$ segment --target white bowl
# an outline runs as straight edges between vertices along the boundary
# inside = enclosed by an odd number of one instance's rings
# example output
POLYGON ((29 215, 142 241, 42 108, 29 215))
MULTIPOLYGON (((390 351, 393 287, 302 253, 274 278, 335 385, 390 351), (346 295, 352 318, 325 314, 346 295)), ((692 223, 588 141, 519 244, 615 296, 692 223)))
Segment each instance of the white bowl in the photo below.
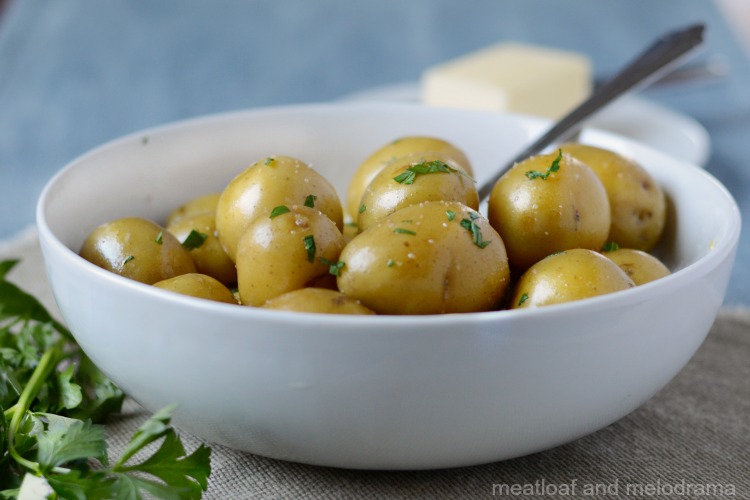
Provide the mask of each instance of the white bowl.
POLYGON ((634 156, 659 180, 671 199, 670 226, 661 253, 675 272, 667 278, 625 292, 539 309, 421 317, 358 317, 287 313, 221 304, 180 296, 111 274, 83 260, 76 253, 85 235, 100 223, 126 215, 159 219, 189 198, 223 188, 234 175, 254 161, 276 153, 306 160, 333 182, 343 197, 354 167, 374 149, 399 136, 409 134, 439 135, 468 152, 480 181, 516 152, 546 125, 541 120, 509 115, 423 108, 415 105, 364 103, 262 109, 202 118, 137 133, 103 146, 72 162, 49 182, 38 203, 38 227, 48 275, 64 319, 85 351, 124 391, 150 410, 177 402, 176 425, 207 440, 265 456, 313 464, 351 468, 416 469, 463 466, 501 460, 542 450, 579 438, 621 418, 645 402, 678 373, 702 343, 722 303, 738 243, 741 216, 728 190, 704 171, 622 138, 589 130, 583 139, 634 156))

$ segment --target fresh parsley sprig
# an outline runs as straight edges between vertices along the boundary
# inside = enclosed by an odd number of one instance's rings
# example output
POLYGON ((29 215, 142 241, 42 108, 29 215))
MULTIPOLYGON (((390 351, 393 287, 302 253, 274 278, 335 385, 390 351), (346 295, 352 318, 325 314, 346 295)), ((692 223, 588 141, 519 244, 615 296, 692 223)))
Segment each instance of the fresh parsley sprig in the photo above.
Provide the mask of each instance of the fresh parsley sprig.
POLYGON ((143 424, 135 434, 120 458, 109 465, 104 427, 97 424, 109 414, 120 412, 124 394, 93 365, 76 343, 66 327, 54 319, 39 301, 6 279, 8 272, 17 264, 17 260, 0 261, 0 498, 13 498, 21 496, 84 499, 113 498, 142 498, 144 494, 159 498, 200 498, 207 485, 210 468, 210 449, 202 445, 188 456, 178 435, 169 424, 174 407, 168 407, 158 412, 143 424), (144 447, 161 440, 155 452, 149 455, 144 447), (135 455, 147 455, 145 459, 134 460, 135 455))

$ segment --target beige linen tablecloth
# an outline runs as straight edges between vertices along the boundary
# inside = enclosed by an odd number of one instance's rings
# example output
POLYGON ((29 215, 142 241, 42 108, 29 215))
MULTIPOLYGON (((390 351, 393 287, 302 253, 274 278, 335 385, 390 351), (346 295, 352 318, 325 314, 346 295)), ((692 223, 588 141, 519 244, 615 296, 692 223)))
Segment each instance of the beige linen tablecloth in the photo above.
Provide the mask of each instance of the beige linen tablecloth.
MULTIPOLYGON (((587 498, 750 498, 750 311, 723 309, 706 341, 683 371, 664 389, 651 400, 626 418, 582 439, 541 453, 502 462, 456 469, 410 472, 379 472, 332 469, 283 462, 234 451, 221 446, 212 445, 212 472, 206 498, 229 499, 258 498, 587 498)), ((37 296, 53 311, 57 310, 47 285, 35 232, 31 228, 11 241, 0 243, 0 259, 15 257, 22 259, 22 263, 9 278, 37 296)), ((122 414, 107 424, 111 454, 117 455, 147 414, 134 401, 127 400, 122 414)), ((189 452, 201 443, 196 437, 182 435, 189 452)))

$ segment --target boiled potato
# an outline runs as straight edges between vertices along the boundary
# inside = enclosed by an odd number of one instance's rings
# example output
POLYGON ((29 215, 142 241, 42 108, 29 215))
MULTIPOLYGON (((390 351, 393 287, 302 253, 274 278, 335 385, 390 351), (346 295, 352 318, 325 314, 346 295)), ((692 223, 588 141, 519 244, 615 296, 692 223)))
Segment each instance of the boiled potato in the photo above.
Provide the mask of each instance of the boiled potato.
POLYGON ((656 257, 641 250, 624 248, 604 252, 603 255, 611 260, 616 264, 633 280, 636 285, 641 285, 664 277, 670 274, 669 268, 665 265, 656 257))
POLYGON ((600 249, 607 239, 610 227, 610 207, 606 191, 594 172, 582 162, 558 151, 552 154, 537 155, 516 164, 497 181, 489 197, 488 216, 491 225, 500 235, 505 243, 511 265, 522 271, 550 254, 574 248, 600 249))
POLYGON ((152 284, 159 281, 186 273, 195 272, 195 266, 189 253, 173 235, 151 220, 134 217, 116 219, 97 227, 84 240, 79 253, 85 259, 103 268, 120 275, 148 284, 152 284))
POLYGON ((613 151, 583 144, 570 143, 562 146, 564 152, 582 161, 592 169, 603 184, 608 196, 611 212, 611 225, 608 240, 616 242, 622 247, 649 251, 657 244, 663 232, 666 221, 666 197, 658 182, 641 166, 634 161, 613 151))
POLYGON ((543 306, 573 301, 633 288, 636 284, 613 262, 597 252, 586 249, 572 249, 551 255, 536 263, 525 272, 516 283, 510 304, 511 308, 523 308, 543 306))
POLYGON ((215 214, 221 192, 217 192, 200 196, 189 201, 171 212, 167 217, 165 222, 165 226, 169 226, 174 224, 179 220, 185 217, 189 217, 198 215, 215 214))
POLYGON ((334 290, 318 288, 304 288, 289 292, 269 300, 262 307, 264 308, 289 311, 332 314, 365 315, 371 315, 375 313, 363 305, 357 300, 350 298, 343 294, 334 290))
POLYGON ((347 244, 350 241, 359 233, 359 228, 356 222, 346 222, 344 226, 342 233, 347 244))
POLYGON ((209 300, 233 304, 237 304, 235 297, 227 287, 213 277, 198 273, 188 273, 154 283, 154 286, 160 288, 181 294, 209 300))
POLYGON ((195 215, 187 215, 178 219, 166 227, 183 245, 187 245, 198 272, 213 277, 225 285, 234 286, 237 280, 235 265, 226 253, 218 238, 215 222, 215 215, 211 213, 203 213, 195 215), (196 243, 190 244, 190 239, 194 239, 196 243))
POLYGON ((412 154, 430 152, 441 154, 461 166, 470 176, 473 172, 470 162, 464 152, 449 142, 438 138, 426 136, 405 136, 384 145, 374 152, 360 164, 351 180, 347 193, 346 204, 347 215, 353 220, 357 220, 362 196, 366 188, 378 173, 396 159, 412 154))
POLYGON ((337 273, 336 265, 345 241, 336 224, 319 210, 305 206, 292 205, 276 207, 263 216, 257 218, 249 225, 238 244, 236 261, 239 293, 242 304, 260 307, 268 300, 290 291, 306 287, 322 278, 332 270, 337 273))
POLYGON ((467 175, 459 164, 442 155, 435 153, 417 153, 400 158, 382 169, 372 180, 362 195, 357 222, 360 231, 364 231, 389 215, 404 207, 426 201, 456 201, 476 210, 479 203, 475 181, 467 175))
POLYGON ((409 206, 394 213, 379 223, 356 236, 343 250, 339 260, 344 263, 338 275, 338 287, 342 293, 357 300, 379 314, 429 314, 486 311, 495 309, 501 304, 509 284, 509 269, 503 241, 484 218, 471 208, 456 202, 432 201, 409 206))
POLYGON ((321 211, 337 225, 340 231, 343 229, 343 213, 341 203, 335 190, 329 182, 307 164, 295 158, 284 156, 270 156, 253 164, 232 180, 222 193, 217 206, 216 223, 219 239, 230 258, 235 262, 238 242, 249 225, 257 218, 266 218, 274 207, 284 205, 309 205, 321 211))

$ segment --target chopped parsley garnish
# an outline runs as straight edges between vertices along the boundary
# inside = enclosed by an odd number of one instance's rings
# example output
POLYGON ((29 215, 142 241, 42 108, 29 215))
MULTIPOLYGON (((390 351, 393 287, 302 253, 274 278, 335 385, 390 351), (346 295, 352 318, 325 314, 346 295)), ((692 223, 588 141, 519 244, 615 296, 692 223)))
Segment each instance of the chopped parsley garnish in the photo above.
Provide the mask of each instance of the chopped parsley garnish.
POLYGON ((393 178, 394 181, 404 184, 413 184, 417 176, 438 173, 456 173, 469 177, 464 172, 450 166, 444 162, 439 160, 435 160, 431 161, 427 161, 410 165, 404 172, 393 178))
POLYGON ((313 235, 309 235, 304 237, 304 246, 307 253, 307 258, 310 263, 314 262, 316 253, 316 247, 313 235))
POLYGON ((604 252, 610 252, 614 251, 619 250, 619 246, 620 245, 615 242, 607 242, 602 246, 601 251, 604 252))
POLYGON ((329 274, 335 276, 339 276, 341 270, 345 265, 345 261, 331 262, 321 256, 321 262, 325 265, 329 266, 329 274))
POLYGON ((366 206, 367 205, 363 204, 359 207, 358 211, 360 214, 365 212, 366 210, 366 206))
POLYGON ((398 228, 398 227, 393 230, 394 233, 399 234, 416 235, 416 232, 403 228, 398 228))
POLYGON ((387 264, 388 267, 393 267, 394 263, 394 260, 392 259, 388 259, 387 264))
POLYGON ((490 241, 484 241, 482 236, 481 229, 476 223, 475 220, 479 217, 472 213, 470 215, 471 219, 461 219, 460 225, 469 231, 472 235, 472 239, 474 244, 480 248, 483 249, 491 243, 490 241))
POLYGON ((305 198, 304 205, 305 206, 312 208, 314 208, 314 204, 316 199, 317 199, 317 196, 310 194, 305 198))
POLYGON ((290 211, 290 210, 287 206, 283 205, 281 205, 273 208, 270 214, 269 218, 274 218, 285 213, 291 212, 290 211))
POLYGON ((447 210, 446 212, 447 218, 448 216, 448 221, 453 221, 455 217, 455 212, 451 210, 447 210))
POLYGON ((272 157, 268 157, 264 160, 264 164, 267 166, 271 166, 275 161, 276 160, 272 157))
POLYGON ((191 231, 184 241, 182 242, 182 246, 188 250, 193 250, 201 247, 205 241, 209 236, 196 230, 191 230, 191 231))
POLYGON ((160 245, 163 244, 163 230, 156 235, 155 242, 160 245))
POLYGON ((558 154, 546 172, 542 173, 538 171, 534 170, 526 171, 525 175, 531 180, 538 178, 545 180, 549 177, 551 173, 556 172, 560 169, 560 162, 562 158, 562 150, 558 149, 558 154))
POLYGON ((520 298, 517 305, 518 306, 520 307, 528 298, 528 294, 527 293, 523 293, 520 298))
POLYGON ((135 257, 134 255, 130 255, 126 257, 125 258, 122 263, 123 266, 128 263, 134 259, 135 259, 135 257))

